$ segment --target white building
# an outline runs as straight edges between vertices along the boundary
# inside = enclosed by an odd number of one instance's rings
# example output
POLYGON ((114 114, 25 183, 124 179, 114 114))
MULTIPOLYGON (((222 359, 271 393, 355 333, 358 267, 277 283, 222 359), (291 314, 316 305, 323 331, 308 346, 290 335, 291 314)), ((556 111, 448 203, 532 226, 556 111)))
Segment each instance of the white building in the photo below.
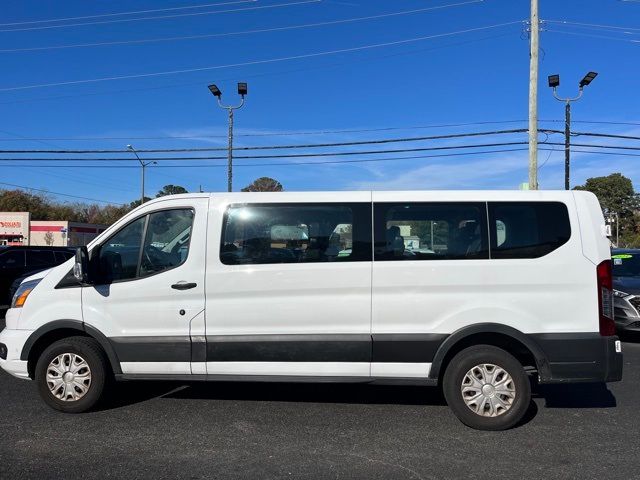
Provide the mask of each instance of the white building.
POLYGON ((0 212, 0 245, 51 246, 84 246, 106 229, 106 225, 89 224, 61 220, 51 221, 45 221, 31 220, 30 212, 0 212))

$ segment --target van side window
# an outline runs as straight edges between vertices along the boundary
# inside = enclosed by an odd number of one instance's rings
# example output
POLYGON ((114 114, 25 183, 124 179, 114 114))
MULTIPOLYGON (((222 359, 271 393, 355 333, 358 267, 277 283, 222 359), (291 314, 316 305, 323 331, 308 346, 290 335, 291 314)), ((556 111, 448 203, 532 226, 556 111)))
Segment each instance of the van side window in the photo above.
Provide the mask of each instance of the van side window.
POLYGON ((178 266, 185 262, 188 252, 194 213, 191 209, 177 209, 158 212, 150 214, 146 231, 140 267, 140 276, 142 277, 178 266))
POLYGON ((101 246, 99 254, 99 267, 101 279, 107 282, 129 279, 134 279, 137 275, 137 269, 140 256, 140 250, 146 219, 146 215, 127 225, 109 239, 101 246))
POLYGON ((105 282, 110 282, 144 277, 176 267, 185 262, 187 258, 194 214, 193 209, 172 209, 152 213, 139 218, 124 227, 109 239, 100 247, 99 258, 99 268, 101 280, 105 282))
POLYGON ((571 235, 570 223, 567 208, 563 203, 557 202, 489 202, 488 206, 490 219, 491 251, 491 257, 496 259, 519 258, 537 258, 546 255, 566 243, 571 235))
POLYGON ((222 263, 229 265, 248 264, 300 263, 324 262, 371 261, 371 204, 273 204, 251 205, 230 205, 225 218, 220 256, 222 263))
POLYGON ((375 260, 436 260, 459 259, 488 259, 488 239, 486 215, 486 207, 484 203, 394 203, 392 204, 376 204, 374 208, 375 214, 375 260))

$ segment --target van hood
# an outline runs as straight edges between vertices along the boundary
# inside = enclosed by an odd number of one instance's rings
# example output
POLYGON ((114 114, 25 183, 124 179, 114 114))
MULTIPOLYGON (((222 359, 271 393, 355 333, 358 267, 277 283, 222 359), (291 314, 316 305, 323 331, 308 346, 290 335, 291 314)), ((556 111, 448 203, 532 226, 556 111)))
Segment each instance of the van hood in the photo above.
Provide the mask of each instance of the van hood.
POLYGON ((613 276, 613 285, 614 289, 630 294, 636 295, 640 294, 640 277, 629 277, 613 276))
POLYGON ((53 268, 47 269, 36 273, 24 279, 23 281, 39 280, 47 276, 55 267, 53 268))

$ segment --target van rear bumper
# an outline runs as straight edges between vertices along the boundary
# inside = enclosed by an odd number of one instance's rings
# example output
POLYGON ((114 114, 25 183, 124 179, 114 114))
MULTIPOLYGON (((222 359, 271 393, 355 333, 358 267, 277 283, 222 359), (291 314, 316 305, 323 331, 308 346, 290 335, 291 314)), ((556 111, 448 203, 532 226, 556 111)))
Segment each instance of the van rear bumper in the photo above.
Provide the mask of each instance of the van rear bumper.
POLYGON ((541 360, 546 368, 539 368, 540 375, 539 382, 544 384, 553 383, 598 382, 613 382, 622 380, 623 360, 620 341, 617 336, 602 336, 598 333, 556 334, 536 334, 532 335, 544 353, 546 358, 541 360))

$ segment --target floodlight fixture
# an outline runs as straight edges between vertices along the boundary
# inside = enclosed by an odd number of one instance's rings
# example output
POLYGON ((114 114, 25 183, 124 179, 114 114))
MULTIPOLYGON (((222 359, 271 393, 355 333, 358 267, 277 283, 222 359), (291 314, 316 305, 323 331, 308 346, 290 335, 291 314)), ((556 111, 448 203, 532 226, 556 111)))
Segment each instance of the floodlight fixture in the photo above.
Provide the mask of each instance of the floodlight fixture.
POLYGON ((598 73, 592 71, 587 73, 583 79, 581 80, 579 84, 580 88, 584 88, 582 87, 587 86, 597 77, 598 73))
POLYGON ((557 74, 552 75, 548 76, 548 81, 549 87, 553 88, 557 88, 560 84, 560 76, 557 74))
POLYGON ((213 95, 220 99, 222 94, 220 90, 215 84, 212 84, 208 86, 208 88, 213 95))
POLYGON ((228 114, 229 127, 227 155, 228 161, 228 169, 227 173, 228 181, 228 191, 232 192, 233 162, 233 133, 234 111, 243 107, 245 103, 245 97, 248 92, 248 84, 245 82, 237 82, 237 93, 241 96, 241 100, 238 104, 232 105, 226 105, 222 103, 221 96, 222 94, 219 88, 214 84, 208 85, 208 88, 213 95, 217 97, 218 106, 223 109, 227 110, 228 114))

